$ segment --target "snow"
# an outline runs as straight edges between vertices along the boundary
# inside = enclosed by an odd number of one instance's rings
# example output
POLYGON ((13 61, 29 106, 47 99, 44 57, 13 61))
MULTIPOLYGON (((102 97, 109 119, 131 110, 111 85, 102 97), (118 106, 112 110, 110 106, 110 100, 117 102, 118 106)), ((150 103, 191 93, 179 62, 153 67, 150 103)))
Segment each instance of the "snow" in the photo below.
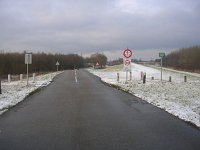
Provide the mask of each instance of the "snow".
POLYGON ((2 81, 2 94, 0 94, 0 114, 2 114, 10 108, 14 106, 18 103, 25 99, 28 95, 39 88, 46 86, 51 83, 54 77, 63 72, 56 72, 47 74, 44 75, 40 75, 35 77, 35 81, 34 83, 32 78, 29 79, 29 83, 28 87, 26 84, 27 84, 26 80, 21 81, 23 82, 17 81, 13 81, 9 83, 4 81, 3 83, 2 81))
POLYGON ((128 84, 125 84, 126 73, 123 70, 122 65, 111 67, 105 69, 101 69, 96 70, 92 69, 88 69, 88 71, 100 77, 104 82, 118 86, 122 89, 162 109, 184 120, 192 123, 199 127, 200 127, 200 74, 184 72, 165 68, 163 70, 163 80, 161 83, 160 79, 161 77, 160 68, 144 66, 138 64, 132 63, 132 77, 133 75, 132 81, 128 81, 128 84), (146 85, 141 82, 141 71, 146 73, 147 77, 146 85), (117 73, 121 74, 120 75, 120 80, 121 81, 117 82, 117 73), (185 74, 187 77, 187 82, 184 82, 184 78, 185 74), (168 82, 170 75, 172 78, 172 82, 168 82), (154 80, 150 79, 154 76, 154 80))

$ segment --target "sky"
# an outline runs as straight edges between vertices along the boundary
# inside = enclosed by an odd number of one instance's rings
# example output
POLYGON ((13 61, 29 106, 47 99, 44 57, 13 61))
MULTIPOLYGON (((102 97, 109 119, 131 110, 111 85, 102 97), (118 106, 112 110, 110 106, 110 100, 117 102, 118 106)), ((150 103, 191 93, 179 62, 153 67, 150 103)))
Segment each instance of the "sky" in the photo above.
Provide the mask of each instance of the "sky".
POLYGON ((65 54, 74 53, 85 56, 88 56, 93 53, 97 52, 106 54, 110 60, 121 57, 124 49, 128 48, 133 50, 133 58, 144 59, 153 59, 158 57, 158 52, 164 52, 168 53, 179 48, 189 47, 197 45, 200 45, 200 0, 0 0, 0 50, 5 52, 16 51, 22 52, 25 50, 29 52, 40 52, 61 53, 65 54))

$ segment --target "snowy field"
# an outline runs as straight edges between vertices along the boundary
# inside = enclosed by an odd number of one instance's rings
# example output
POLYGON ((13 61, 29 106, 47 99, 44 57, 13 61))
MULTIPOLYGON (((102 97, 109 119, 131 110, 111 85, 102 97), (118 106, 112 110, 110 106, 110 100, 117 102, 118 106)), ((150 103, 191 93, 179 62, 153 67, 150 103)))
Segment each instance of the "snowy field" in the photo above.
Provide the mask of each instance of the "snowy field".
POLYGON ((2 94, 0 94, 0 114, 4 113, 4 112, 26 98, 28 95, 39 88, 46 86, 51 83, 51 82, 55 76, 61 73, 62 72, 54 72, 56 73, 51 73, 43 75, 37 76, 35 77, 35 81, 34 83, 32 78, 29 79, 29 84, 30 85, 26 86, 27 83, 26 80, 21 81, 23 82, 17 81, 13 81, 9 83, 5 81, 3 82, 2 83, 2 94))
POLYGON ((136 96, 141 98, 146 101, 158 107, 163 109, 172 114, 184 120, 192 123, 199 127, 200 127, 200 74, 184 72, 165 68, 163 70, 163 82, 160 81, 161 75, 159 68, 154 68, 132 63, 132 80, 125 84, 126 77, 126 73, 123 72, 122 65, 115 66, 109 67, 105 69, 100 70, 88 69, 88 71, 100 77, 104 82, 118 86, 122 89, 129 92, 136 96), (146 72, 147 78, 146 84, 143 84, 141 78, 141 71, 146 72), (117 73, 119 73, 120 78, 119 82, 117 82, 117 73), (170 75, 172 78, 172 82, 168 82, 170 75), (184 76, 187 76, 187 82, 184 82, 184 76), (151 79, 154 77, 154 80, 151 79))

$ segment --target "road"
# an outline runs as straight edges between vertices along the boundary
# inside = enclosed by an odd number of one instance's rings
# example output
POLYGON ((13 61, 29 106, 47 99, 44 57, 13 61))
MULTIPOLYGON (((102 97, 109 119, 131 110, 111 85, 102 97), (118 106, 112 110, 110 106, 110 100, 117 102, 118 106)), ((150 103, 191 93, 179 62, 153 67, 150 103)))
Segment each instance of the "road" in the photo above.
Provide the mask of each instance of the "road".
POLYGON ((55 78, 51 85, 34 94, 7 112, 0 116, 0 150, 200 150, 200 131, 196 129, 179 119, 158 108, 151 105, 131 95, 103 84, 98 78, 83 70, 77 70, 77 78, 74 77, 74 71, 66 71, 55 78))

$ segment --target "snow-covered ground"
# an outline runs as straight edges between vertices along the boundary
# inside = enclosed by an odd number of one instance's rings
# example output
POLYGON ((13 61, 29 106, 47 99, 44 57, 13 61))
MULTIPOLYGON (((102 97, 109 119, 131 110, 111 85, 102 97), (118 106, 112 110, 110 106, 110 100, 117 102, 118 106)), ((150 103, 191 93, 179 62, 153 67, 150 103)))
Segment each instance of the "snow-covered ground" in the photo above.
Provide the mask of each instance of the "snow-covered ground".
POLYGON ((159 68, 154 68, 132 63, 132 81, 128 81, 128 84, 125 84, 126 77, 126 73, 123 72, 122 65, 109 67, 105 69, 100 70, 88 69, 88 71, 100 77, 103 81, 120 87, 124 90, 135 95, 135 96, 139 97, 156 106, 163 109, 172 114, 184 120, 192 123, 200 127, 200 75, 195 73, 191 73, 185 72, 164 68, 163 71, 163 82, 160 81, 161 75, 159 68), (146 72, 147 78, 146 84, 143 84, 141 78, 141 71, 146 72), (120 76, 120 81, 117 83, 117 72, 120 76), (170 75, 172 78, 172 82, 168 82, 170 75), (187 76, 187 82, 184 82, 184 76, 187 76), (153 76, 155 80, 150 80, 153 76))
POLYGON ((35 77, 35 81, 34 83, 32 78, 29 79, 29 84, 30 85, 26 86, 27 83, 26 80, 23 80, 23 82, 17 81, 13 81, 9 83, 4 81, 3 83, 2 81, 2 94, 0 94, 0 114, 1 114, 6 111, 11 107, 12 107, 18 103, 23 100, 32 92, 44 86, 46 86, 51 83, 51 82, 55 76, 61 73, 62 72, 56 72, 47 74, 38 76, 35 77))

